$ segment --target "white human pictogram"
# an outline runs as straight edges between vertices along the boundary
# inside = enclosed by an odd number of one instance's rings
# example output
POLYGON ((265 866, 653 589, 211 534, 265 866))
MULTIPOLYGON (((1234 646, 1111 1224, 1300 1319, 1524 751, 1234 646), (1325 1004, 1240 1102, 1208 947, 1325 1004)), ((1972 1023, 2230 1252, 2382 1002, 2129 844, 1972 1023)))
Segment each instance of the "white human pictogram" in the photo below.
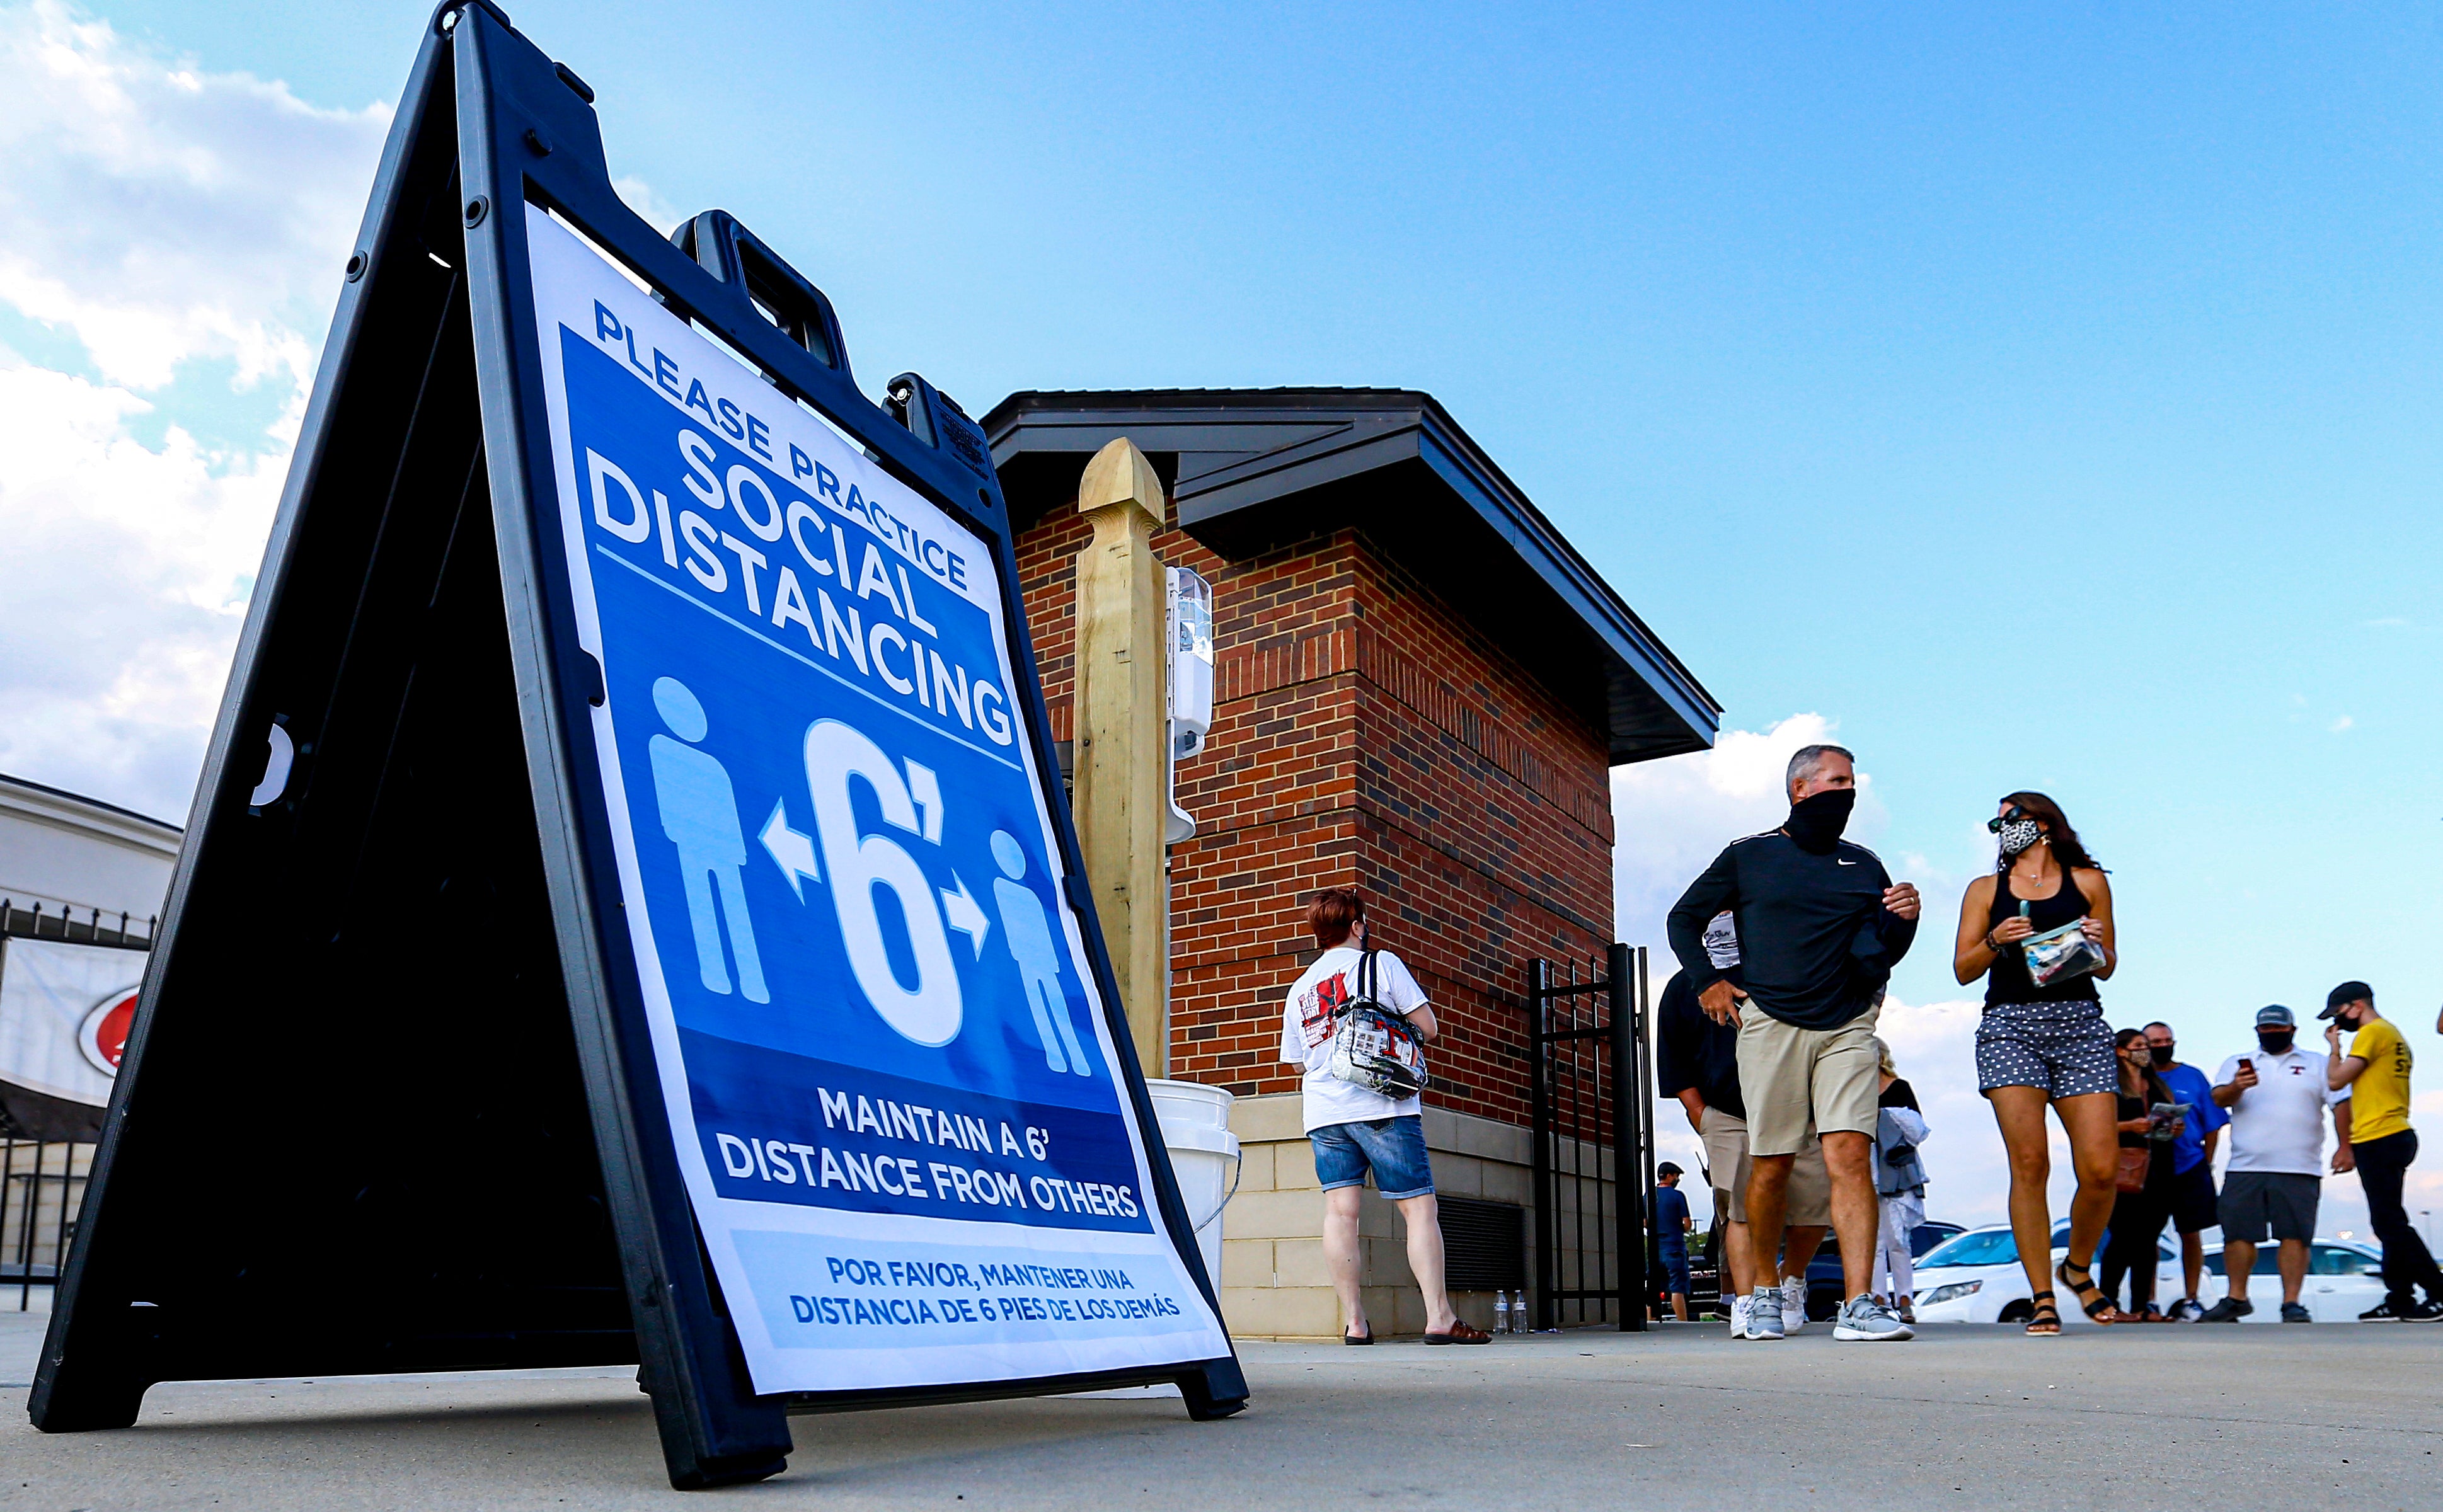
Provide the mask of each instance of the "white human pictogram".
POLYGON ((702 983, 708 991, 726 995, 733 991, 723 950, 724 923, 744 997, 757 1004, 770 1001, 744 897, 742 871, 748 852, 729 774, 719 760, 694 746, 708 733, 708 720, 700 701, 685 684, 666 676, 653 683, 653 702, 672 734, 655 734, 648 744, 663 831, 677 848, 702 983))
POLYGON ((1036 893, 1020 882, 1026 871, 1026 857, 1019 841, 1005 830, 995 830, 989 844, 1003 876, 992 884, 1001 920, 1003 940, 1016 962, 1050 1070, 1092 1077, 1093 1072, 1071 1018, 1061 981, 1061 956, 1046 912, 1036 893))

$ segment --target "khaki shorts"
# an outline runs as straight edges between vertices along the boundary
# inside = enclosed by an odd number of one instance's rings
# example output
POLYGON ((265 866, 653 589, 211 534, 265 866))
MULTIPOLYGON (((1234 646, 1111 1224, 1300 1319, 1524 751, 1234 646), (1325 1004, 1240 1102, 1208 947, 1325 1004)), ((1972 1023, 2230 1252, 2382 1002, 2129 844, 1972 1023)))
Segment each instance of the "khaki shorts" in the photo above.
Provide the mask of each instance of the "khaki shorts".
POLYGON ((1795 1154, 1817 1133, 1855 1132, 1872 1139, 1878 1129, 1879 1057, 1873 1042, 1880 1004, 1837 1029, 1818 1030, 1796 1028, 1775 1019, 1750 1002, 1744 1009, 1736 1047, 1742 1097, 1747 1106, 1751 1153, 1758 1157, 1795 1154))
MULTIPOLYGON (((1733 1222, 1747 1222, 1746 1193, 1752 1170, 1746 1120, 1711 1105, 1703 1113, 1701 1135, 1717 1210, 1733 1222)), ((1788 1189, 1785 1223, 1793 1226, 1828 1226, 1830 1222, 1830 1185, 1819 1140, 1810 1137, 1798 1154, 1788 1189)))

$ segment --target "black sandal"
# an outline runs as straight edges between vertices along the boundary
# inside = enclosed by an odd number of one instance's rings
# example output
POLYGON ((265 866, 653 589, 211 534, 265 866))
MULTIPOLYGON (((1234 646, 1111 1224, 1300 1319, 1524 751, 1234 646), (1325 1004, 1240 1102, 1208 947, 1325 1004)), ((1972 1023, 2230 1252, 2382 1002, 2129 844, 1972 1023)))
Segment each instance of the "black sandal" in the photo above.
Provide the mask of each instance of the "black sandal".
POLYGON ((2026 1334, 2030 1337, 2058 1337, 2062 1331, 2062 1322, 2055 1302, 2055 1292, 2048 1290, 2034 1294, 2031 1300, 2031 1314, 2026 1325, 2026 1334))
POLYGON ((2103 1295, 2092 1279, 2092 1266, 2074 1266, 2065 1258, 2055 1272, 2056 1280, 2073 1293, 2086 1316, 2100 1325, 2109 1325, 2119 1321, 2119 1316, 2112 1301, 2103 1295), (2085 1280, 2075 1279, 2073 1271, 2085 1280))

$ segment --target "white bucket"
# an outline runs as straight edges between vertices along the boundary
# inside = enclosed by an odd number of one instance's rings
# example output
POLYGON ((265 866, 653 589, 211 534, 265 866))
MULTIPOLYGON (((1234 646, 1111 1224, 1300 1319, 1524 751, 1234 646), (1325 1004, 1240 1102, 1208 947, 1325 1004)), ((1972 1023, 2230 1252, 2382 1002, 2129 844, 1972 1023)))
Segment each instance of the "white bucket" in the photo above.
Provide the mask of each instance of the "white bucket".
POLYGON ((1240 1158, 1240 1143, 1227 1126, 1233 1095, 1218 1087, 1176 1080, 1148 1080, 1148 1084, 1188 1217, 1194 1226, 1207 1273, 1219 1291, 1223 1234, 1223 1211, 1236 1191, 1240 1158))

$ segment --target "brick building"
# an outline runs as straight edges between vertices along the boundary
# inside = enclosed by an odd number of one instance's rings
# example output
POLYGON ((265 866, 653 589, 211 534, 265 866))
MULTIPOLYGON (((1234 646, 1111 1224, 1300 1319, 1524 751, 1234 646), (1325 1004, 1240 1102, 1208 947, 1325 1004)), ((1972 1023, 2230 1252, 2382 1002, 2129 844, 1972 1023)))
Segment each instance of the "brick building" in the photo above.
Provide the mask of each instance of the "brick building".
MULTIPOLYGON (((1306 901, 1318 887, 1354 885, 1367 897, 1376 939, 1409 962, 1445 1026, 1426 1100, 1439 1184, 1448 1195, 1524 1205, 1528 1088, 1523 995, 1531 958, 1595 955, 1612 940, 1610 767, 1707 747, 1719 712, 1710 696, 1428 394, 1405 391, 1293 390, 1017 393, 984 420, 1012 512, 1019 566, 1056 739, 1071 738, 1075 560, 1092 533, 1074 506, 1084 463, 1111 439, 1127 435, 1153 461, 1170 499, 1156 550, 1215 586, 1216 717, 1205 753, 1181 769, 1179 796, 1199 832, 1172 851, 1170 1075, 1224 1086, 1240 1097, 1233 1120, 1249 1151, 1224 1248, 1224 1305, 1240 1333, 1336 1333, 1319 1258, 1320 1205, 1298 1121, 1297 1071, 1277 1060, 1282 994, 1315 953, 1302 923, 1306 901)), ((1403 1323, 1396 1222, 1371 1213, 1368 1264, 1403 1323)))

